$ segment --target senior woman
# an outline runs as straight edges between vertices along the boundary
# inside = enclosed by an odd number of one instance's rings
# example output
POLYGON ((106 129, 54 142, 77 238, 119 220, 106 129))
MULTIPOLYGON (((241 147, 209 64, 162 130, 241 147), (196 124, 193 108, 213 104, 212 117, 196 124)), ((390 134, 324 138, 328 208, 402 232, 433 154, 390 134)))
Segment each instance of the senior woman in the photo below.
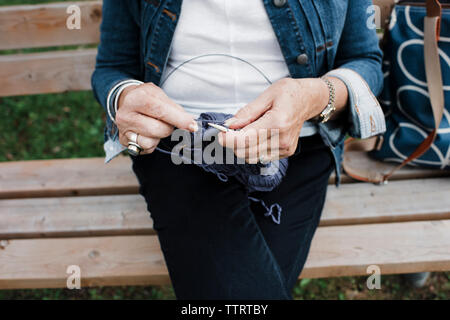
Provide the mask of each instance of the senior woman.
POLYGON ((133 169, 140 183, 140 193, 144 196, 151 214, 177 298, 182 299, 290 299, 292 290, 305 263, 313 236, 319 222, 325 199, 329 176, 335 169, 338 185, 343 142, 347 134, 359 138, 366 138, 383 133, 385 129, 383 112, 374 97, 382 89, 381 54, 377 36, 370 19, 371 0, 245 0, 104 0, 100 47, 92 83, 96 97, 107 111, 107 126, 105 132, 106 163, 127 148, 132 155, 133 169), (272 138, 280 142, 268 153, 269 162, 273 154, 289 159, 288 169, 280 184, 271 191, 250 193, 242 183, 232 177, 223 181, 195 164, 175 164, 170 155, 159 151, 175 129, 195 132, 203 128, 195 119, 205 111, 235 115, 225 123, 231 130, 218 134, 218 142, 253 164, 255 160, 248 155, 260 152, 272 138), (253 143, 235 144, 248 138, 250 129, 274 131, 276 135, 258 139, 253 143), (274 204, 280 207, 279 218, 266 209, 274 204))

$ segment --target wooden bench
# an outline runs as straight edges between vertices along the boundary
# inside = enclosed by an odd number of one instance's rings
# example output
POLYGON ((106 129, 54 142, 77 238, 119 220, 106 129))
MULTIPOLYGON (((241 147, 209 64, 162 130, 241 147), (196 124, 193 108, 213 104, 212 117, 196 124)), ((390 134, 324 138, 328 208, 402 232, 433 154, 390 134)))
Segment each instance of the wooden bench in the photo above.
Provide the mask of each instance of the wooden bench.
MULTIPOLYGON (((115 285, 141 285, 170 283, 161 251, 142 197, 138 193, 138 183, 131 169, 130 159, 124 155, 105 166, 102 158, 0 162, 0 288, 39 288, 66 287, 67 267, 75 264, 81 268, 82 286, 115 285)), ((384 274, 450 270, 450 180, 447 173, 433 170, 407 168, 397 173, 388 185, 382 186, 355 182, 344 175, 342 188, 336 189, 331 178, 328 197, 320 226, 313 241, 311 252, 301 277, 308 278, 365 275, 369 265, 378 265, 384 274)), ((96 44, 99 38, 98 29, 101 18, 101 3, 96 1, 78 3, 82 11, 82 30, 69 30, 65 29, 68 3, 22 6, 0 7, 0 50, 71 45, 96 44)), ((88 90, 96 53, 95 49, 0 55, 0 97, 45 93, 88 90)), ((361 153, 353 153, 358 161, 367 161, 366 156, 361 153)), ((377 1, 385 7, 388 1, 377 1)))

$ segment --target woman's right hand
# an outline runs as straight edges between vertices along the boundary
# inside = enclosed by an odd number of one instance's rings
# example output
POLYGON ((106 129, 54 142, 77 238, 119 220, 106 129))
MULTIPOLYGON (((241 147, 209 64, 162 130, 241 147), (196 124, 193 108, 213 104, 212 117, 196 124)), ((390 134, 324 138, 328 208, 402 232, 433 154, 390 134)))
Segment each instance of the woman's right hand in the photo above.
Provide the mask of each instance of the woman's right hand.
POLYGON ((169 98, 162 89, 152 83, 148 83, 140 85, 132 86, 126 88, 119 97, 118 108, 115 120, 119 131, 119 142, 127 148, 131 135, 134 133, 138 134, 137 142, 143 149, 141 154, 148 154, 153 152, 159 143, 160 139, 170 136, 174 129, 174 127, 194 132, 198 130, 198 126, 193 116, 187 113, 184 109, 169 98))

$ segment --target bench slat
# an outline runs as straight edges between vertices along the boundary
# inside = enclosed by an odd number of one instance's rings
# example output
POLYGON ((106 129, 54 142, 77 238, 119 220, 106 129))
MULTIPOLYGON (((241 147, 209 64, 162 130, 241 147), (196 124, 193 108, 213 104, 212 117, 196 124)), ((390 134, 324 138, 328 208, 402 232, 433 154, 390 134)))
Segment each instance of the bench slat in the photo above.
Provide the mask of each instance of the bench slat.
MULTIPOLYGON (((168 283, 169 279, 156 235, 149 236, 128 236, 52 239, 11 240, 1 242, 0 259, 0 288, 37 288, 66 287, 67 271, 67 266, 76 265, 81 268, 82 286, 115 285, 144 285, 168 283)), ((366 275, 366 270, 369 265, 379 265, 383 274, 434 271, 446 271, 450 269, 450 220, 348 226, 320 227, 313 241, 309 257, 301 277, 306 278, 331 277, 353 275, 366 275)))
MULTIPOLYGON (((127 157, 118 157, 105 166, 103 158, 70 159, 5 162, 0 163, 0 199, 40 197, 53 197, 87 195, 132 194, 136 194, 138 190, 138 182, 131 169, 131 160, 127 157)), ((433 177, 450 176, 450 171, 433 170, 420 168, 406 167, 396 173, 392 180, 419 179, 433 177)), ((355 181, 343 174, 342 183, 348 183, 355 181)), ((354 157, 365 157, 364 153, 358 153, 354 157)), ((334 184, 334 175, 329 182, 334 184)))
POLYGON ((337 188, 329 188, 323 215, 322 225, 332 225, 361 224, 387 222, 444 219, 450 219, 450 178, 435 178, 433 179, 423 179, 392 181, 386 185, 380 186, 368 183, 344 184, 337 188))
POLYGON ((44 47, 68 45, 91 44, 99 42, 99 30, 102 14, 102 5, 101 1, 83 1, 81 2, 63 2, 46 4, 15 6, 8 6, 0 7, 0 50, 44 47), (69 5, 77 5, 81 11, 81 29, 68 30, 66 22, 70 15, 66 12, 69 5))
MULTIPOLYGON (((148 213, 144 199, 139 195, 116 195, 108 196, 73 197, 5 200, 0 200, 0 239, 34 238, 47 237, 69 237, 123 235, 154 234, 152 223, 148 213)), ((450 219, 450 179, 446 178, 434 179, 396 181, 382 187, 369 184, 352 184, 342 185, 338 190, 335 186, 330 186, 321 222, 321 226, 395 222, 402 221, 433 220, 450 219)))
POLYGON ((65 287, 68 274, 66 274, 68 266, 75 265, 81 267, 82 286, 115 285, 136 285, 148 283, 157 284, 168 282, 167 272, 158 241, 156 236, 120 236, 110 237, 17 240, 3 241, 3 248, 0 252, 0 288, 26 288, 65 287))
POLYGON ((96 49, 85 49, 83 50, 68 50, 38 53, 0 56, 0 97, 35 94, 50 93, 57 93, 69 91, 91 90, 91 76, 95 66, 96 49))
POLYGON ((58 196, 124 194, 136 194, 138 191, 138 183, 134 174, 131 169, 131 160, 127 157, 119 157, 105 166, 103 158, 89 158, 49 160, 41 160, 10 162, 6 162, 0 163, 0 199, 11 198, 52 197, 58 196))
POLYGON ((380 267, 383 274, 409 273, 431 271, 450 271, 450 220, 410 222, 348 226, 319 227, 311 247, 311 254, 306 264, 302 278, 334 277, 356 275, 367 275, 366 270, 369 265, 376 265, 380 267))
POLYGON ((111 196, 70 197, 56 198, 21 199, 11 200, 0 200, 0 239, 36 238, 45 237, 71 237, 125 235, 131 235, 154 234, 152 221, 149 217, 144 198, 138 195, 116 195, 111 196))

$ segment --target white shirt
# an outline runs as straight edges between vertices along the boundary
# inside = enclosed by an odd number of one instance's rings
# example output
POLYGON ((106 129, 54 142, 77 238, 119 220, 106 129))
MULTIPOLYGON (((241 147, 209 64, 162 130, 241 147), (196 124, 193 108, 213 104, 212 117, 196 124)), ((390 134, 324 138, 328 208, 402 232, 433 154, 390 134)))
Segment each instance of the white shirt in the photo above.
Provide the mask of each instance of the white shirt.
MULTIPOLYGON (((167 65, 161 78, 161 87, 170 98, 184 107, 186 111, 196 116, 203 112, 218 112, 234 114, 241 108, 258 97, 270 84, 264 75, 273 82, 290 76, 285 60, 262 0, 189 0, 183 2, 180 16, 175 32, 167 65), (191 59, 192 60, 173 72, 175 68, 191 59), (261 70, 260 74, 254 67, 261 70)), ((318 131, 314 125, 307 123, 302 131, 301 136, 312 135, 318 131)))

